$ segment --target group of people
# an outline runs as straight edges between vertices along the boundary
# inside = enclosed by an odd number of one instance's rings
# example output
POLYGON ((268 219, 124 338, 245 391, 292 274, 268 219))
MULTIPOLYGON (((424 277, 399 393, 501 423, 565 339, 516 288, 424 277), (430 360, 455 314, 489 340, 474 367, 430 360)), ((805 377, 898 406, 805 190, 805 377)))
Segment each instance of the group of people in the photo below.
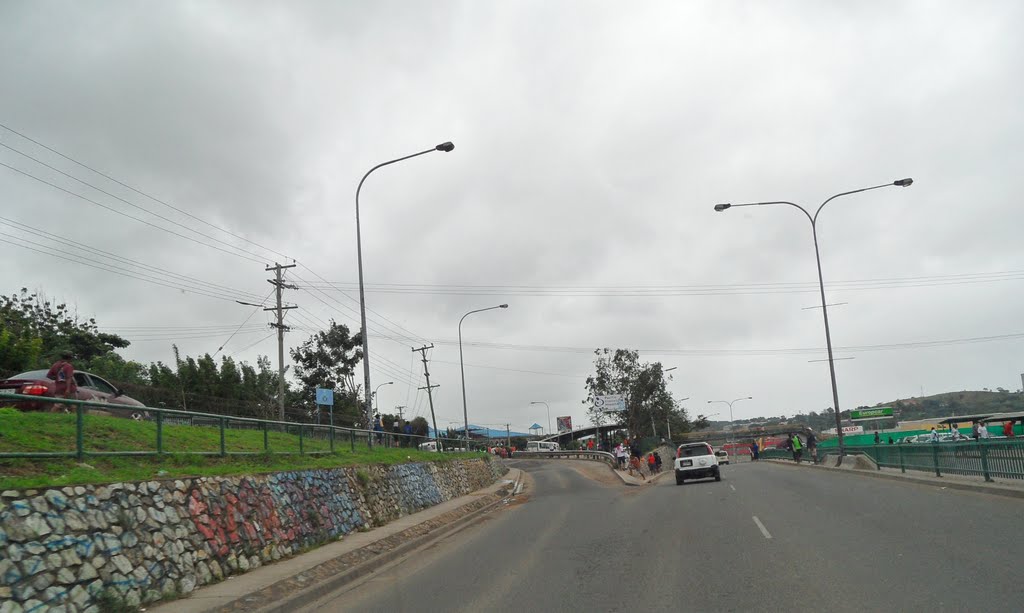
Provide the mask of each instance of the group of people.
POLYGON ((646 463, 648 473, 652 475, 661 471, 663 461, 660 455, 656 450, 644 456, 636 440, 625 439, 614 447, 613 452, 620 470, 627 470, 631 476, 635 475, 646 481, 644 467, 646 463))
POLYGON ((378 444, 383 444, 385 435, 390 435, 389 445, 393 447, 411 447, 416 446, 414 440, 414 432, 410 422, 396 419, 392 424, 390 429, 386 429, 381 417, 375 420, 373 429, 376 434, 378 444))
POLYGON ((810 455, 812 463, 817 463, 817 440, 813 431, 809 429, 804 433, 805 441, 802 441, 799 433, 795 433, 785 441, 785 448, 792 453, 794 461, 798 464, 802 462, 805 447, 810 455))

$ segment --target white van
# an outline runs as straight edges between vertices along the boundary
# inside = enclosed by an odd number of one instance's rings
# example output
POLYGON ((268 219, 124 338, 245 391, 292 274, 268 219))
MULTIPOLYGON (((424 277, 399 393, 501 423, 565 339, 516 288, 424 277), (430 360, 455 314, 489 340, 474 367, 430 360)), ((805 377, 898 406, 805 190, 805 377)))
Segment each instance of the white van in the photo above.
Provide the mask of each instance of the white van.
POLYGON ((434 452, 438 451, 437 444, 436 440, 423 443, 419 444, 418 447, 420 450, 434 452))
POLYGON ((526 451, 530 452, 534 451, 539 452, 544 452, 559 451, 560 447, 557 442, 535 441, 528 441, 526 451))

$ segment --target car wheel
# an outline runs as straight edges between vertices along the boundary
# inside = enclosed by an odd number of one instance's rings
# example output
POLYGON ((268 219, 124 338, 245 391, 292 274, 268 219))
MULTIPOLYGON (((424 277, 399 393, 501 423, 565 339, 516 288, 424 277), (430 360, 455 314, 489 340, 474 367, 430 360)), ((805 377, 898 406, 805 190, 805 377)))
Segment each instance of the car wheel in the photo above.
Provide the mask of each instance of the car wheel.
POLYGON ((721 477, 720 473, 716 473, 714 477, 716 482, 720 482, 721 481, 721 477))
POLYGON ((679 485, 683 485, 685 481, 686 480, 682 478, 677 476, 676 479, 676 484, 679 485))

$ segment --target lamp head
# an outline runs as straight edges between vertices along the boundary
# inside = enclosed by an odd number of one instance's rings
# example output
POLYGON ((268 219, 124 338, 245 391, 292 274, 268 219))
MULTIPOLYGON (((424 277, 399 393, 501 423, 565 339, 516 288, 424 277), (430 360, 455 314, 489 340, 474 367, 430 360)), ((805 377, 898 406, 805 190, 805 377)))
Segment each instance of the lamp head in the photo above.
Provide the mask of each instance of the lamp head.
POLYGON ((434 150, 446 152, 451 152, 454 148, 454 143, 450 142, 445 142, 436 146, 434 150))
POLYGON ((913 178, 906 178, 892 182, 894 186, 909 187, 913 182, 913 178))
POLYGON ((717 212, 721 212, 733 206, 729 203, 724 203, 722 204, 716 204, 713 209, 717 212))
POLYGON ((506 309, 508 308, 508 304, 502 304, 498 306, 500 307, 498 308, 506 309))

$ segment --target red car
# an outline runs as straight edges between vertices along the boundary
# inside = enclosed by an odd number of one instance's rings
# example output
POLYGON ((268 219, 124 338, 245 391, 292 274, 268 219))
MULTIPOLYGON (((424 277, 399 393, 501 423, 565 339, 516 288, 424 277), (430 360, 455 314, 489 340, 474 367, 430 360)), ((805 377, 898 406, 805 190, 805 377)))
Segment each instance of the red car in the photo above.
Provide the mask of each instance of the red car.
MULTIPOLYGON (((110 404, 128 410, 118 410, 104 411, 95 407, 86 407, 89 412, 95 414, 104 414, 141 420, 148 418, 148 414, 144 411, 134 409, 145 405, 130 397, 125 395, 118 388, 96 375, 76 370, 74 377, 77 388, 77 393, 74 399, 110 404)), ((21 410, 32 411, 49 411, 55 404, 50 402, 37 402, 18 400, 7 403, 2 400, 4 393, 48 397, 54 397, 55 382, 47 377, 47 370, 35 370, 16 375, 0 382, 0 404, 12 406, 21 410)))

